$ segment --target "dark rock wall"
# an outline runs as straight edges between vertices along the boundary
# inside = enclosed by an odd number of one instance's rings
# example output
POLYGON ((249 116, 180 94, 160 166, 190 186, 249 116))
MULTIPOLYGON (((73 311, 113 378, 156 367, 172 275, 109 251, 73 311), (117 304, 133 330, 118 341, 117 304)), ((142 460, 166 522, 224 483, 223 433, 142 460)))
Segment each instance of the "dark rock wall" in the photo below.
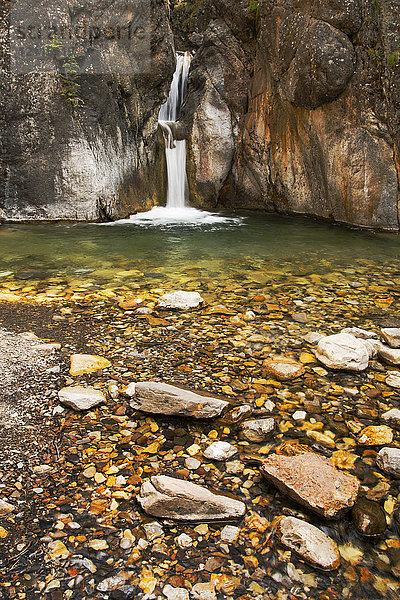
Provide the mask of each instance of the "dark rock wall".
POLYGON ((188 35, 190 43, 197 41, 199 45, 194 61, 184 121, 189 137, 189 177, 194 201, 205 207, 263 208, 280 212, 308 214, 362 226, 397 228, 399 195, 400 0, 298 0, 286 1, 260 0, 258 12, 250 11, 248 1, 222 0, 205 11, 209 20, 201 22, 201 36, 188 35))
MULTIPOLYGON (((163 145, 157 133, 157 115, 159 107, 167 95, 175 64, 172 32, 169 25, 167 0, 149 0, 148 18, 144 19, 144 27, 134 49, 120 41, 111 41, 100 50, 96 59, 101 67, 93 74, 79 71, 77 94, 79 105, 75 109, 62 93, 64 85, 59 75, 48 73, 20 73, 13 63, 9 35, 13 23, 12 2, 3 2, 0 11, 1 56, 0 61, 0 119, 1 141, 0 174, 0 208, 7 220, 47 220, 60 219, 83 220, 114 219, 163 201, 165 188, 163 162, 163 145)), ((84 21, 127 28, 136 16, 129 11, 129 4, 116 0, 86 1, 75 0, 57 3, 62 8, 56 18, 68 28, 84 21)), ((75 56, 80 66, 94 60, 88 45, 75 56)), ((50 18, 51 2, 36 0, 35 5, 41 9, 44 19, 50 18)), ((37 43, 45 44, 44 38, 37 43)))

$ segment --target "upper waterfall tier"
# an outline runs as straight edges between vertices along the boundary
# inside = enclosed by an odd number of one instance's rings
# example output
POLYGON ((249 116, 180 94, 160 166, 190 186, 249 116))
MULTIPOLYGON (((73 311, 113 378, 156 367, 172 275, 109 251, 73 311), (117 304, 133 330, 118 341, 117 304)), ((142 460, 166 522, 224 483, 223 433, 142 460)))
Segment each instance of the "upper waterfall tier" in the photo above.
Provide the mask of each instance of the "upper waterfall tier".
POLYGON ((187 89, 187 83, 192 55, 188 52, 184 54, 177 54, 176 63, 176 68, 171 86, 170 93, 168 99, 161 107, 159 113, 159 121, 164 122, 176 122, 179 118, 181 107, 184 101, 187 89))

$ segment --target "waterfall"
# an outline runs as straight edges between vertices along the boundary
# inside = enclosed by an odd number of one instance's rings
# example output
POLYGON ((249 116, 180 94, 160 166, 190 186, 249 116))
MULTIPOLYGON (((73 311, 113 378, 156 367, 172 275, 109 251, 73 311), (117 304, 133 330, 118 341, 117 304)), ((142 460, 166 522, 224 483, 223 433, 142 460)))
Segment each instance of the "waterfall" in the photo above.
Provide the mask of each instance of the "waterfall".
POLYGON ((176 61, 176 67, 168 99, 160 108, 158 118, 159 125, 164 135, 168 180, 167 207, 155 206, 149 211, 133 215, 128 219, 123 219, 109 225, 133 224, 145 227, 206 226, 217 226, 236 225, 241 222, 241 217, 226 217, 218 214, 196 209, 188 206, 188 184, 186 172, 186 140, 174 140, 177 121, 179 121, 181 109, 186 95, 189 70, 192 56, 190 52, 177 54, 176 61))
POLYGON ((188 185, 186 171, 186 140, 174 140, 173 129, 170 124, 176 123, 179 119, 181 107, 185 98, 187 87, 187 83, 191 59, 191 54, 187 52, 184 54, 178 54, 176 67, 168 99, 160 108, 158 120, 163 132, 165 141, 165 152, 167 167, 168 184, 167 201, 167 209, 180 209, 185 207, 188 196, 188 185))

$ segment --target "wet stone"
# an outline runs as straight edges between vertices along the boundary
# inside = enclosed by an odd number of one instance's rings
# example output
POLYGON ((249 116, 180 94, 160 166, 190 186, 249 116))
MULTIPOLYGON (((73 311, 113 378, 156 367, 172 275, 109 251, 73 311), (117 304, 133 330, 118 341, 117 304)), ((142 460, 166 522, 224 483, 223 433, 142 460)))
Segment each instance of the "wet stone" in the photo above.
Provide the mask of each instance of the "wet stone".
POLYGON ((390 347, 381 343, 380 343, 378 347, 378 356, 387 363, 391 365, 400 365, 400 349, 390 347))
POLYGON ((261 469, 263 475, 269 480, 275 484, 280 491, 318 514, 328 518, 338 518, 340 513, 352 507, 356 500, 360 483, 356 478, 348 475, 336 469, 330 461, 323 457, 309 452, 295 456, 270 455, 263 461, 261 469))
POLYGON ((276 356, 265 360, 263 363, 263 370, 268 376, 272 376, 282 381, 291 380, 301 376, 306 372, 303 366, 293 359, 282 356, 276 356))
POLYGON ((311 564, 326 570, 332 570, 338 568, 340 564, 340 556, 338 548, 333 539, 328 536, 318 528, 300 519, 292 517, 283 517, 279 519, 277 527, 277 532, 280 542, 286 547, 293 551, 303 559, 311 564))
POLYGON ((105 402, 106 400, 105 396, 98 390, 92 387, 74 386, 70 386, 61 389, 58 394, 61 402, 67 406, 79 411, 88 410, 105 402))
POLYGON ((319 341, 316 351, 316 355, 317 359, 330 369, 339 370, 362 371, 367 368, 370 357, 370 352, 363 340, 356 338, 352 335, 344 333, 328 336, 319 341))
POLYGON ((160 308, 167 309, 182 310, 186 310, 190 309, 195 308, 202 304, 204 301, 198 292, 188 292, 180 290, 172 293, 165 294, 158 299, 157 304, 160 308))
POLYGON ((400 371, 391 371, 387 377, 385 383, 391 387, 396 388, 400 388, 400 371))
POLYGON ((10 503, 4 500, 0 499, 0 517, 6 516, 15 510, 15 506, 10 503))
POLYGON ((275 428, 275 421, 272 417, 267 419, 258 419, 250 420, 246 421, 241 424, 241 428, 243 436, 248 441, 257 443, 265 441, 271 436, 275 428))
POLYGON ((143 483, 138 499, 139 503, 146 512, 154 516, 162 518, 190 521, 202 521, 235 518, 242 517, 246 509, 243 502, 221 495, 215 494, 204 487, 189 482, 166 476, 152 476, 151 481, 143 483))
POLYGON ((391 475, 397 478, 400 478, 400 448, 383 447, 379 452, 376 460, 377 464, 382 470, 391 475))
POLYGON ((197 418, 211 418, 220 415, 229 403, 220 399, 206 396, 202 396, 194 392, 188 391, 165 383, 147 382, 141 382, 136 384, 135 395, 131 402, 132 408, 146 412, 164 415, 174 415, 187 416, 197 418))
POLYGON ((231 444, 227 442, 221 441, 216 441, 209 446, 204 452, 203 454, 205 458, 218 461, 223 461, 227 460, 233 456, 237 453, 237 448, 231 444))
POLYGON ((111 362, 108 360, 102 357, 94 355, 80 354, 75 354, 70 357, 71 366, 70 369, 70 374, 73 376, 79 376, 85 374, 93 373, 107 368, 111 366, 111 362))
POLYGON ((371 501, 361 497, 354 506, 352 510, 352 517, 353 523, 358 532, 366 536, 375 536, 383 534, 386 529, 386 518, 385 513, 381 506, 376 502, 371 501))
POLYGON ((369 426, 363 429, 360 433, 358 440, 359 443, 363 445, 382 445, 387 444, 392 442, 393 438, 393 432, 390 428, 385 425, 380 426, 369 426))
POLYGON ((392 348, 400 349, 400 328, 383 328, 381 331, 381 339, 392 348))
POLYGON ((396 429, 400 430, 400 410, 395 408, 388 411, 387 411, 381 415, 381 419, 384 423, 393 428, 396 429))

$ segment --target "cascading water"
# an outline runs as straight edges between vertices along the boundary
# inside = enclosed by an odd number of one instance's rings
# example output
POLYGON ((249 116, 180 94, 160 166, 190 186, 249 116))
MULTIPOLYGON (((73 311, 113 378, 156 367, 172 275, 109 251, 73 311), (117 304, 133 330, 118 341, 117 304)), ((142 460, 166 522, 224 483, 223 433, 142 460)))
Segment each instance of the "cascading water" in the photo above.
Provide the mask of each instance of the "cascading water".
POLYGON ((174 139, 175 124, 179 121, 180 113, 186 94, 191 60, 192 55, 188 52, 177 54, 176 67, 168 99, 160 108, 158 120, 164 135, 168 182, 167 201, 166 207, 155 207, 150 211, 133 215, 128 219, 121 220, 109 225, 132 223, 143 226, 173 226, 177 225, 194 226, 221 224, 241 224, 242 218, 224 217, 214 213, 198 210, 188 205, 188 184, 186 170, 186 141, 174 139))
POLYGON ((188 187, 186 171, 186 140, 174 140, 173 131, 170 124, 178 121, 180 114, 181 107, 185 98, 187 87, 187 83, 191 59, 191 54, 187 52, 183 55, 177 54, 177 64, 171 87, 169 96, 165 104, 161 106, 159 113, 159 124, 163 131, 165 142, 165 151, 167 167, 168 181, 167 204, 167 209, 179 209, 185 207, 188 195, 188 187))

